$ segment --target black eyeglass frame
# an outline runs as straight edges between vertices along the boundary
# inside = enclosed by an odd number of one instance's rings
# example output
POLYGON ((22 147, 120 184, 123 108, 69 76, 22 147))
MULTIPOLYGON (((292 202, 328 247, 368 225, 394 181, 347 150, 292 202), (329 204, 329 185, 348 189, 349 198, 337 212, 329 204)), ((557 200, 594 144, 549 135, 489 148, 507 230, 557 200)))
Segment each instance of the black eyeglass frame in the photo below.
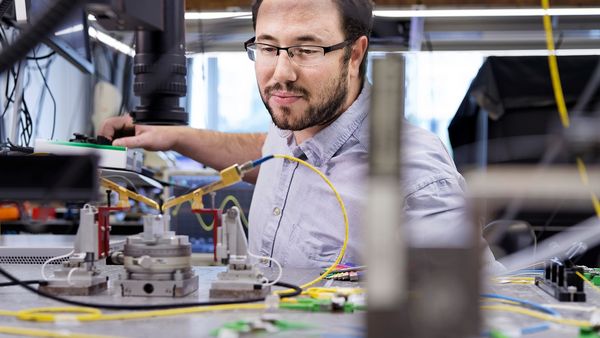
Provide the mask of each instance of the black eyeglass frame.
MULTIPOLYGON (((285 50, 286 53, 292 60, 294 55, 290 53, 289 48, 306 47, 317 47, 323 49, 323 55, 324 55, 330 52, 344 48, 350 45, 356 41, 356 39, 349 39, 340 43, 329 46, 307 45, 297 45, 285 47, 280 47, 269 44, 263 43, 257 43, 259 44, 271 47, 276 49, 276 56, 279 56, 281 50, 285 50)), ((244 47, 248 54, 249 58, 253 61, 256 61, 251 57, 251 53, 247 50, 250 45, 256 45, 255 41, 256 37, 252 37, 244 43, 244 47)))

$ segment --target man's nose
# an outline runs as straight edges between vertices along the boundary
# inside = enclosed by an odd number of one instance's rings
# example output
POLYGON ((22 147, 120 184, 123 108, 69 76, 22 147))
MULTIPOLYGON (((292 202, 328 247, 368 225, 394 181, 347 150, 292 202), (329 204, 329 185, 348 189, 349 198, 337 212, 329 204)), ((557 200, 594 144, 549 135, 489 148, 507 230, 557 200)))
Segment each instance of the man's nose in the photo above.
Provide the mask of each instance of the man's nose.
POLYGON ((276 81, 280 83, 284 83, 290 81, 296 81, 297 77, 295 66, 292 60, 287 51, 281 49, 279 53, 276 57, 275 66, 273 77, 276 81))

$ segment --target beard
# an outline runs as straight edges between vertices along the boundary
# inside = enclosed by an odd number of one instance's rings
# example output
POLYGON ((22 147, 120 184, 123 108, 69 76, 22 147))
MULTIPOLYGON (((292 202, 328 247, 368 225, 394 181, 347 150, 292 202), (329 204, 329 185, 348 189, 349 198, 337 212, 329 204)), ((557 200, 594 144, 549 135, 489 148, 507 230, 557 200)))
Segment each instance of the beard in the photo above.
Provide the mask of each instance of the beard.
POLYGON ((327 86, 317 94, 317 102, 311 104, 311 100, 313 96, 308 90, 292 82, 288 82, 284 84, 278 83, 266 87, 261 98, 271 117, 273 122, 278 128, 283 130, 298 131, 317 126, 326 126, 333 122, 342 113, 343 105, 348 95, 348 81, 347 77, 348 71, 347 63, 344 62, 339 76, 328 82, 327 86), (292 110, 288 107, 280 107, 280 115, 275 114, 273 109, 268 102, 274 91, 280 91, 280 89, 302 97, 309 103, 308 107, 303 113, 296 117, 293 116, 292 110))

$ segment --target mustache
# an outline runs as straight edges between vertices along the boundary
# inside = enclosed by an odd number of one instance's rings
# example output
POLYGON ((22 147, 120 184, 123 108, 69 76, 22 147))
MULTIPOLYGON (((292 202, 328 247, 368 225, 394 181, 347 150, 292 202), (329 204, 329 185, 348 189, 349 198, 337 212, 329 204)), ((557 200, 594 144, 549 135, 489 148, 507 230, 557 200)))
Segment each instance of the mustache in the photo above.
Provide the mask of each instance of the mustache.
POLYGON ((307 99, 311 96, 310 95, 309 91, 304 88, 303 88, 292 83, 288 83, 284 85, 280 83, 276 83, 275 85, 269 86, 265 88, 265 95, 268 97, 272 96, 272 93, 276 91, 284 91, 292 93, 292 94, 301 96, 307 99))

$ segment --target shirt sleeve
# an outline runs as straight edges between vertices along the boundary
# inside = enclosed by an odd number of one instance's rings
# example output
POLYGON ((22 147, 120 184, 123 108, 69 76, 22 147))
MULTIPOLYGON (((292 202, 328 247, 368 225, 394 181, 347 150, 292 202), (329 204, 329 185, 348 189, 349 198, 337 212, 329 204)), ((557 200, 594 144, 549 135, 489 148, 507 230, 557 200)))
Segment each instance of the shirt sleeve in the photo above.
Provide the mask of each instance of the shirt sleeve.
POLYGON ((485 272, 494 274, 504 272, 504 267, 496 261, 487 243, 481 236, 478 228, 472 225, 474 221, 468 209, 465 197, 465 180, 460 177, 442 177, 431 181, 406 196, 404 208, 405 216, 406 232, 412 246, 421 247, 461 247, 469 244, 470 239, 481 238, 482 262, 485 272))
POLYGON ((406 195, 404 207, 405 216, 404 221, 407 226, 407 234, 414 246, 463 246, 467 244, 469 239, 473 237, 472 231, 476 231, 471 227, 467 226, 469 220, 464 195, 463 185, 458 178, 450 177, 437 177, 426 183, 421 183, 420 187, 406 195))

